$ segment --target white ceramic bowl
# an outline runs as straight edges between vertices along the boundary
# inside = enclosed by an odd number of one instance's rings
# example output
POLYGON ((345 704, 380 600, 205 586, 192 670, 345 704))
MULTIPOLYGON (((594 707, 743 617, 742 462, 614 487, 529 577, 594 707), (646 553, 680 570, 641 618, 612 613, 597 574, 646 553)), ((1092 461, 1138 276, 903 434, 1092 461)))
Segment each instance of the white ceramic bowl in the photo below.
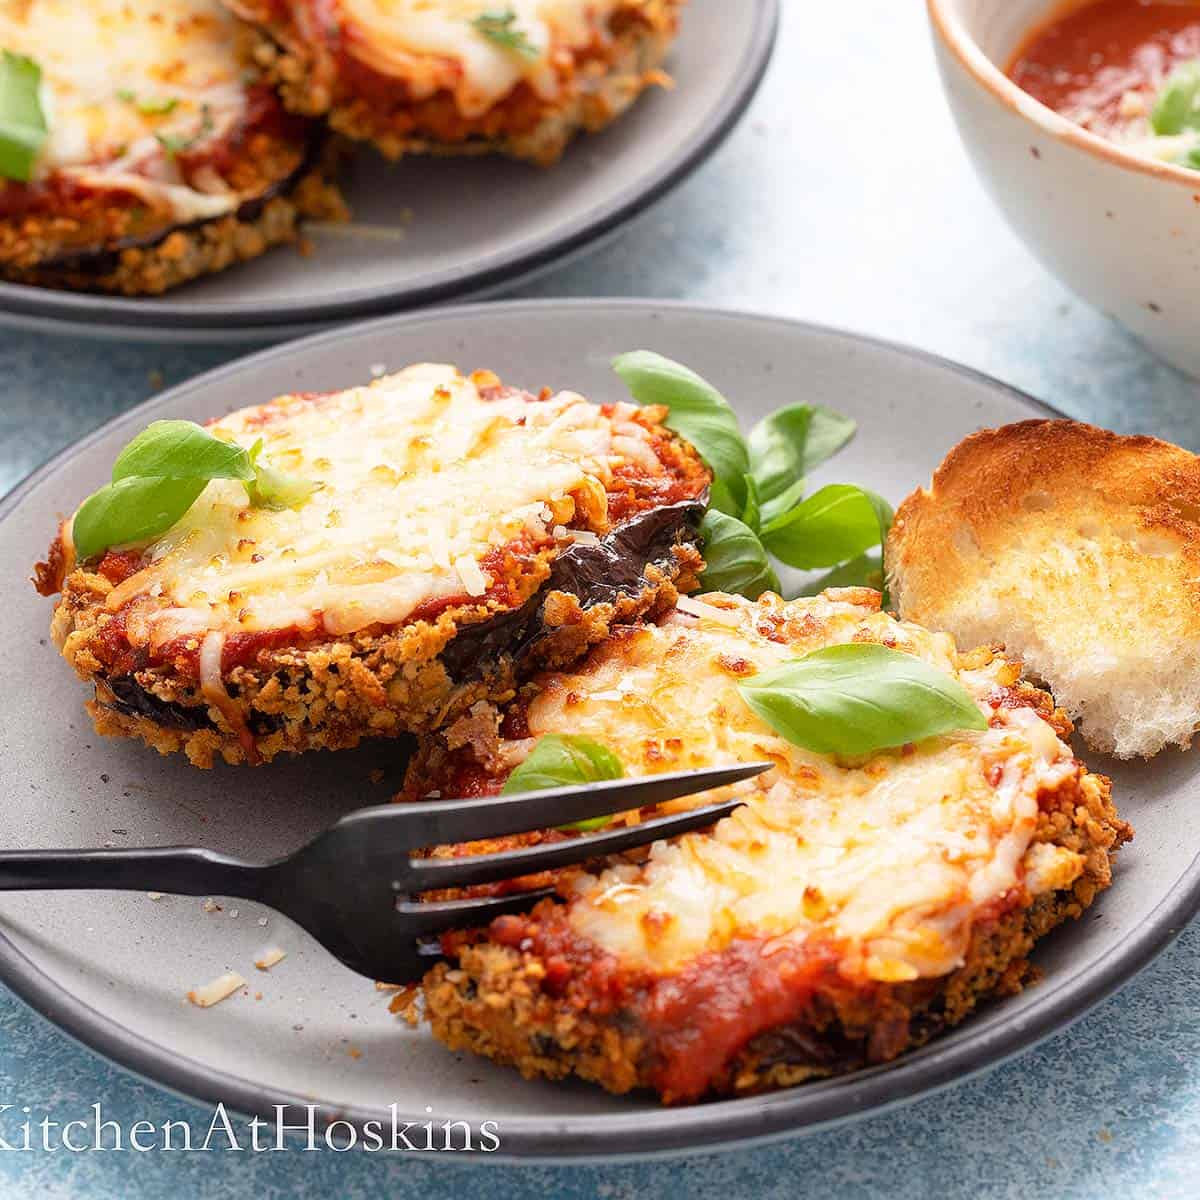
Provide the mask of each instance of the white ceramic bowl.
POLYGON ((959 130, 980 176, 1011 224, 1042 262, 1070 288, 1120 322, 1163 358, 1193 375, 1200 373, 1200 173, 1140 157, 1080 128, 1024 93, 1002 71, 1026 33, 1056 11, 1055 0, 927 0, 940 71, 959 130))

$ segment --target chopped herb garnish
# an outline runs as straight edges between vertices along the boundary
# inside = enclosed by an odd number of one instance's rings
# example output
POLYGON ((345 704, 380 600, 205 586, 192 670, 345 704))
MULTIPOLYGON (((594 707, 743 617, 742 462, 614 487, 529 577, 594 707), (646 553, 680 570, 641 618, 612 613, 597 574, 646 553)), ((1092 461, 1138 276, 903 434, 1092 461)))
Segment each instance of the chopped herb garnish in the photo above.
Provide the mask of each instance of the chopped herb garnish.
POLYGON ((495 44, 503 48, 526 58, 535 59, 539 56, 539 51, 529 40, 525 32, 516 26, 517 16, 513 10, 509 9, 483 13, 471 21, 472 26, 482 35, 495 44))
POLYGON ((201 123, 199 128, 190 136, 156 133, 155 138, 171 158, 190 149, 212 133, 214 127, 214 123, 210 106, 206 104, 201 108, 201 123))
POLYGON ((777 410, 743 437, 735 409, 711 384, 685 366, 650 351, 636 351, 619 356, 612 365, 637 403, 667 408, 666 425, 691 444, 713 473, 709 511, 700 529, 706 566, 700 585, 707 590, 724 590, 755 599, 765 590, 780 591, 780 582, 770 557, 801 570, 832 568, 827 586, 856 586, 871 581, 883 591, 879 557, 894 514, 886 501, 869 491, 852 485, 830 485, 806 497, 806 475, 843 448, 855 434, 855 422, 824 407, 797 403, 777 410))
POLYGON ((124 102, 134 105, 141 114, 148 115, 165 115, 173 111, 178 105, 180 101, 175 97, 139 97, 137 93, 129 89, 117 89, 117 97, 124 102))
POLYGON ((48 135, 48 125, 40 100, 41 70, 37 63, 28 57, 4 50, 0 62, 0 177, 27 183, 32 177, 35 161, 48 135))

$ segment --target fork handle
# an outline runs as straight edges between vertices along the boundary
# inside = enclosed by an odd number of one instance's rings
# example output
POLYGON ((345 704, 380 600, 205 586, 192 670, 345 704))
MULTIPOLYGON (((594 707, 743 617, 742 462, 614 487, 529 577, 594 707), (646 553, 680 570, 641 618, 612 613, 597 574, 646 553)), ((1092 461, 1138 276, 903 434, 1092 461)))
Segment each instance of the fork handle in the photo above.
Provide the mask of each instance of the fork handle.
POLYGON ((200 848, 181 848, 0 851, 0 891, 89 889, 155 891, 185 895, 221 895, 253 900, 261 898, 266 872, 263 868, 200 848))

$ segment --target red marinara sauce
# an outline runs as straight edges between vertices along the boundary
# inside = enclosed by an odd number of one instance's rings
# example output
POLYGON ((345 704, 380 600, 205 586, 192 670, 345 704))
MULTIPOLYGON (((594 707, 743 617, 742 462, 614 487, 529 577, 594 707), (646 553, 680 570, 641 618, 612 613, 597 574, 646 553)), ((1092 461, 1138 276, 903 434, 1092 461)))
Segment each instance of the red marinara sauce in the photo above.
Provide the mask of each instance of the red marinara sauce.
POLYGON ((1049 107, 1101 136, 1113 137, 1142 116, 1135 101, 1125 100, 1130 94, 1146 98, 1146 113, 1164 79, 1179 65, 1200 59, 1200 0, 1092 0, 1086 4, 1073 3, 1027 37, 1011 61, 1007 74, 1023 90, 1049 107))

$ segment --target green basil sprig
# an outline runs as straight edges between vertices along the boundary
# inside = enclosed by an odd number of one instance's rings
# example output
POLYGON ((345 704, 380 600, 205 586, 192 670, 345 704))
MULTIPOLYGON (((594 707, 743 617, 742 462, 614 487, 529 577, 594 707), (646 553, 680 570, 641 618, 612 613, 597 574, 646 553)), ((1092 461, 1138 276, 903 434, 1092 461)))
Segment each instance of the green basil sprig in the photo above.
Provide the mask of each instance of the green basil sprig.
POLYGON ((805 499, 806 475, 849 443, 857 428, 852 420, 820 405, 793 404, 772 413, 743 438, 735 411, 716 388, 687 367, 649 351, 635 351, 619 356, 612 364, 636 402, 667 407, 666 425, 692 444, 714 474, 710 508, 702 527, 706 568, 700 580, 704 589, 734 592, 755 600, 763 591, 780 589, 770 556, 799 569, 836 568, 837 581, 827 586, 880 586, 883 576, 867 552, 882 546, 894 515, 886 501, 868 490, 849 485, 830 485, 805 499))
POLYGON ((827 647, 753 677, 738 687, 740 694, 753 713, 791 743, 815 753, 856 757, 962 729, 983 730, 988 727, 986 716, 959 682, 916 656, 873 643, 849 643, 827 647))
MULTIPOLYGON (((606 746, 584 736, 548 734, 541 737, 527 758, 510 774, 501 791, 502 796, 623 778, 624 769, 620 759, 606 746)), ((604 827, 613 820, 610 815, 564 825, 559 828, 587 832, 604 827)))
POLYGON ((0 58, 0 176, 19 182, 30 182, 35 162, 48 136, 48 124, 41 102, 40 93, 42 73, 38 64, 28 57, 4 50, 0 58))
POLYGON ((283 473, 260 461, 261 438, 249 452, 237 444, 219 439, 194 422, 179 420, 155 421, 123 447, 112 468, 111 482, 91 495, 75 514, 71 531, 77 559, 81 562, 101 554, 111 546, 142 543, 163 534, 182 518, 212 479, 234 479, 243 483, 252 506, 271 508, 298 507, 321 485, 283 473))
POLYGON ((1170 136, 1182 134, 1190 130, 1200 130, 1200 61, 1181 65, 1167 78, 1160 91, 1150 117, 1150 123, 1154 133, 1160 136, 1170 136))

